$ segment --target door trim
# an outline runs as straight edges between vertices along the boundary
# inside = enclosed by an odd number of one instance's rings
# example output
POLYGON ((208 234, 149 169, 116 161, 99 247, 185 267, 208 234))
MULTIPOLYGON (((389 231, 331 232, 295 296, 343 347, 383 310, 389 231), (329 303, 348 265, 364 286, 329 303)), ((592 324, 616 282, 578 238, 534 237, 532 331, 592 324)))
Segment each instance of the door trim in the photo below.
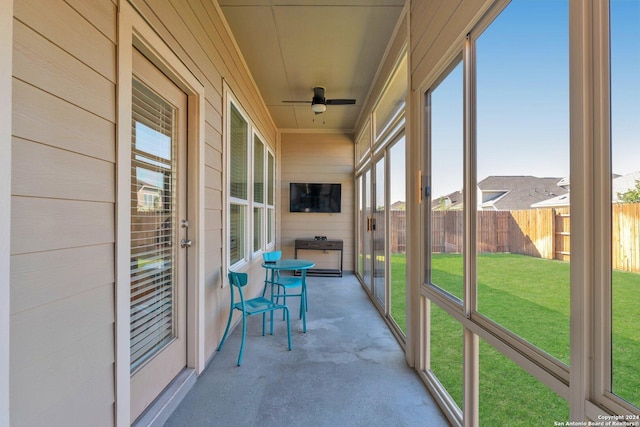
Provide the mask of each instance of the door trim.
POLYGON ((205 368, 204 287, 204 139, 205 132, 204 111, 204 87, 134 8, 127 1, 120 1, 118 20, 118 108, 116 130, 117 134, 116 211, 116 273, 115 296, 116 303, 115 322, 115 420, 117 426, 129 426, 134 420, 130 420, 130 405, 131 393, 130 384, 129 325, 130 273, 129 269, 130 247, 130 170, 128 166, 130 161, 132 72, 133 47, 139 50, 180 88, 188 95, 187 131, 188 157, 187 171, 188 175, 187 197, 189 201, 187 214, 190 224, 190 235, 193 241, 188 259, 187 274, 187 368, 194 369, 198 375, 205 368))

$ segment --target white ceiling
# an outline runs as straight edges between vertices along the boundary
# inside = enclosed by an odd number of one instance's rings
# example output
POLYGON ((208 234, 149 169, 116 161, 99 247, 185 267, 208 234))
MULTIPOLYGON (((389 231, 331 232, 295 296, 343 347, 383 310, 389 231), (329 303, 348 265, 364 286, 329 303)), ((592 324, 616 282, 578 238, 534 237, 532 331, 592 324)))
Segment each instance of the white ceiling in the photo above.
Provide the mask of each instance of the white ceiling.
POLYGON ((353 131, 403 7, 403 0, 218 0, 246 62, 276 125, 280 129, 317 129, 353 131), (282 100, 311 101, 314 86, 326 87, 326 99, 356 98, 356 105, 329 105, 325 113, 316 116, 311 110, 310 104, 284 104, 282 100))

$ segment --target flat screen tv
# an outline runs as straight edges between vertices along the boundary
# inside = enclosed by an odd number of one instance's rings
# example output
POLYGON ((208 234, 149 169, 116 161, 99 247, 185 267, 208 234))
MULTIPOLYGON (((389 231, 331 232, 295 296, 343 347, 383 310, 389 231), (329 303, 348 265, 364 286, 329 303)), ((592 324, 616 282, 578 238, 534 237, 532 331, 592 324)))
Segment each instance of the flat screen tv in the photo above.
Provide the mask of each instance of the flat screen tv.
POLYGON ((341 211, 341 184, 329 183, 290 183, 290 212, 323 213, 337 213, 341 211))

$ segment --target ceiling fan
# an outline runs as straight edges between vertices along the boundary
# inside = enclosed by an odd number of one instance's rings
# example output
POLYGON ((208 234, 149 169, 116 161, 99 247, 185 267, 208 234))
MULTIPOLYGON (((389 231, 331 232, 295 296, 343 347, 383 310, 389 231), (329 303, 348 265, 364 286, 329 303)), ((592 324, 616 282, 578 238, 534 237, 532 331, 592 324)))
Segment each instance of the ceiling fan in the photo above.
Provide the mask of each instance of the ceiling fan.
POLYGON ((325 87, 313 87, 313 97, 311 101, 281 101, 287 103, 310 103, 313 111, 317 114, 321 114, 326 111, 327 105, 352 105, 356 103, 356 99, 325 99, 325 87))

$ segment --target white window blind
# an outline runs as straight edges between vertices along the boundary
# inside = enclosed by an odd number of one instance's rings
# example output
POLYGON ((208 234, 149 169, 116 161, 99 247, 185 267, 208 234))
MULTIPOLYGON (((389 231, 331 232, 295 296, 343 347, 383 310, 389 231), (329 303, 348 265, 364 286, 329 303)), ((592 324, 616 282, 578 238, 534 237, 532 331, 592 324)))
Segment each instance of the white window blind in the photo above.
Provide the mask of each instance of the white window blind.
POLYGON ((230 124, 229 128, 230 136, 230 168, 229 173, 230 189, 230 259, 231 265, 241 261, 245 258, 245 249, 246 245, 245 238, 245 228, 247 223, 248 207, 248 124, 247 122, 233 104, 231 104, 230 113, 230 124))
POLYGON ((247 145, 248 129, 248 124, 237 109, 231 104, 230 123, 230 143, 231 154, 230 159, 231 163, 230 174, 230 197, 244 200, 248 200, 248 190, 247 186, 248 172, 248 149, 247 145))
POLYGON ((134 79, 132 103, 131 180, 131 314, 130 339, 131 373, 141 366, 175 337, 174 289, 175 241, 174 229, 176 202, 175 198, 176 178, 175 169, 174 134, 175 108, 142 83, 134 79))

